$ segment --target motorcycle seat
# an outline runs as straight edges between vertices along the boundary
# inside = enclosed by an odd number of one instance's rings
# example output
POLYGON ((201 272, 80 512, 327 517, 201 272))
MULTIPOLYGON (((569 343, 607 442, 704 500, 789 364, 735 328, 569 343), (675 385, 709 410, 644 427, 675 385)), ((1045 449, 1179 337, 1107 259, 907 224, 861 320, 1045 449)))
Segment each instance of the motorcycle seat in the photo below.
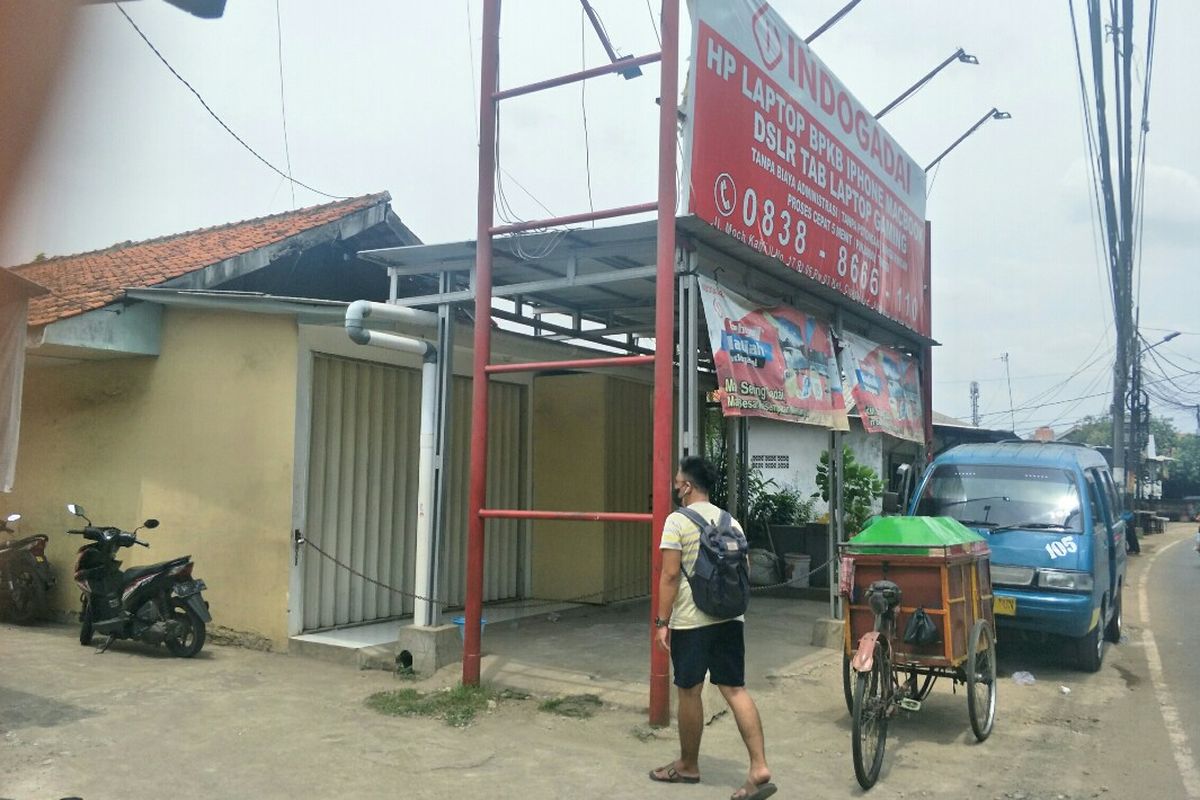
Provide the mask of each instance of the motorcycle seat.
POLYGON ((153 573, 164 572, 171 568, 185 564, 190 561, 190 554, 182 557, 159 563, 149 565, 132 567, 123 571, 124 581, 129 582, 153 573))
POLYGON ((13 540, 0 543, 0 552, 4 552, 10 550, 17 550, 22 549, 39 540, 45 540, 48 538, 43 534, 29 536, 18 540, 13 540))

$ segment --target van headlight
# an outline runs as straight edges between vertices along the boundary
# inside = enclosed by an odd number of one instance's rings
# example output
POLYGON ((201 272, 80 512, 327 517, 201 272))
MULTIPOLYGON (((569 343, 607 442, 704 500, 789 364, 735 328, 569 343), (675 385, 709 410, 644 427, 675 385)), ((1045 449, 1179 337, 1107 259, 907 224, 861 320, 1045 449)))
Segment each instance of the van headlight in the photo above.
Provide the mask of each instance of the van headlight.
POLYGON ((1085 572, 1050 569, 1038 569, 1038 587, 1057 590, 1081 592, 1089 592, 1093 590, 1094 583, 1092 575, 1085 572))

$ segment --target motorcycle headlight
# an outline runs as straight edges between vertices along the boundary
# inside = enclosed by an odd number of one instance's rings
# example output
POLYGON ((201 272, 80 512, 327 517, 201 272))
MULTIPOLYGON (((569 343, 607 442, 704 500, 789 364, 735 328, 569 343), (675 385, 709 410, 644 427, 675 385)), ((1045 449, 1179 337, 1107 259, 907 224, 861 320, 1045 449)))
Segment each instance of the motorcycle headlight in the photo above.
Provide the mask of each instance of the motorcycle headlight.
POLYGON ((1046 569, 1038 569, 1038 585, 1043 588, 1067 591, 1082 592, 1091 592, 1094 585, 1093 577, 1088 573, 1075 571, 1046 569))

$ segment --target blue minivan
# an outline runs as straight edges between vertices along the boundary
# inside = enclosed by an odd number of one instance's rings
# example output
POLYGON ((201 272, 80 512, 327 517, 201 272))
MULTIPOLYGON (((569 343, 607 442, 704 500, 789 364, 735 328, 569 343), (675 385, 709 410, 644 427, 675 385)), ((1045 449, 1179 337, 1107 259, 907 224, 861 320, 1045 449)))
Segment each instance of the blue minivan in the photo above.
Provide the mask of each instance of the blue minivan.
POLYGON ((1107 464, 1102 454, 1085 445, 1020 441, 960 445, 938 456, 926 471, 911 502, 910 514, 952 517, 988 538, 991 554, 991 577, 994 589, 994 616, 998 628, 1069 637, 1074 641, 1079 667, 1092 673, 1101 667, 1105 641, 1118 642, 1122 623, 1122 592, 1126 571, 1125 528, 1127 520, 1107 464))

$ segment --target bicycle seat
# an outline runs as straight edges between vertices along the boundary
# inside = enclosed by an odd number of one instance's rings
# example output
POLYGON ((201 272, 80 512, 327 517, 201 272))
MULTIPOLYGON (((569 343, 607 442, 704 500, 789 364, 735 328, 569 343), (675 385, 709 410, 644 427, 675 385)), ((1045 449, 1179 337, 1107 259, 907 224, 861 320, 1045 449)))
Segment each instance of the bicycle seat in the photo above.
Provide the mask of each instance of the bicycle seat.
POLYGON ((892 581, 880 580, 872 583, 866 591, 867 600, 873 611, 878 614, 882 614, 895 608, 900 604, 902 592, 899 586, 892 581))

